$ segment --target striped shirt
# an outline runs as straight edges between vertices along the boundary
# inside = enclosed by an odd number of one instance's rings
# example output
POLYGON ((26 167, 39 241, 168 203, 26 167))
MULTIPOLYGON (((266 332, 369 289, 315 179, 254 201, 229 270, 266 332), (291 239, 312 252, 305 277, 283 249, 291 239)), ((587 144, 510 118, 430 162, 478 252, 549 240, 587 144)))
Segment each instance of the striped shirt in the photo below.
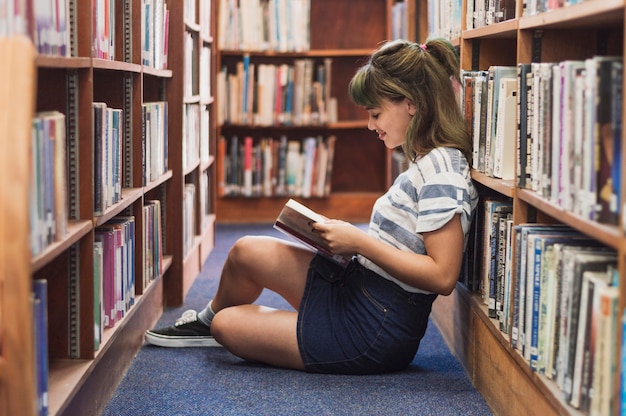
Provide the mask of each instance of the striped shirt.
MULTIPOLYGON (((461 221, 466 247, 473 213, 478 201, 478 195, 470 177, 470 167, 466 159, 458 149, 442 147, 433 150, 410 165, 407 170, 399 175, 387 192, 376 201, 371 216, 368 233, 376 238, 401 250, 422 254, 426 254, 422 233, 439 229, 452 219, 455 214, 461 214, 461 221)), ((358 255, 359 262, 367 268, 396 283, 407 291, 419 293, 430 293, 409 285, 396 279, 367 258, 358 255)))

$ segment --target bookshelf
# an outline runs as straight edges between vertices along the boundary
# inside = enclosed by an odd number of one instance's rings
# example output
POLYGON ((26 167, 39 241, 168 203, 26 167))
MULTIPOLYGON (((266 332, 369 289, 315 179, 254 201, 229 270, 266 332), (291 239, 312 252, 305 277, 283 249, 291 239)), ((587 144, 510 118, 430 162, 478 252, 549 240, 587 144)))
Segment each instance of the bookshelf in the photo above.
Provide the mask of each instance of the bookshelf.
MULTIPOLYGON (((316 211, 349 221, 363 222, 368 221, 373 202, 386 188, 390 180, 389 153, 367 129, 366 113, 349 102, 346 91, 349 80, 363 60, 381 41, 391 38, 392 0, 370 0, 362 2, 318 0, 303 2, 310 11, 308 15, 307 47, 302 49, 262 49, 257 45, 241 47, 237 42, 226 42, 224 34, 218 41, 216 71, 226 70, 229 75, 237 74, 237 66, 247 59, 250 65, 295 66, 297 61, 311 60, 315 69, 330 61, 332 67, 324 79, 328 81, 327 97, 336 99, 336 114, 331 110, 327 122, 304 122, 299 124, 243 122, 236 118, 231 119, 218 116, 217 137, 224 137, 228 142, 236 135, 241 144, 246 137, 252 137, 255 144, 268 137, 278 141, 282 135, 288 139, 303 142, 306 137, 336 137, 329 194, 307 198, 306 204, 316 211), (328 19, 329 13, 341 17, 341 25, 334 19, 328 19)), ((216 204, 217 222, 270 222, 274 220, 289 197, 301 198, 294 195, 279 195, 275 192, 264 196, 221 195, 219 189, 216 204)), ((232 2, 224 0, 218 2, 220 25, 224 25, 228 18, 227 12, 232 2)), ((227 94, 218 91, 216 100, 221 107, 227 94)), ((217 171, 224 168, 224 160, 218 160, 217 171)), ((241 45, 250 45, 243 40, 241 45)))
MULTIPOLYGON (((215 215, 213 99, 211 95, 214 71, 213 16, 212 2, 193 0, 185 2, 185 9, 172 0, 152 0, 152 14, 146 15, 143 1, 103 0, 96 3, 67 0, 60 2, 55 18, 62 19, 69 30, 51 38, 54 43, 45 42, 34 33, 26 33, 35 49, 29 65, 27 46, 22 45, 2 67, 3 91, 9 88, 10 103, 4 97, 0 113, 3 137, 18 136, 18 124, 6 126, 8 120, 20 121, 27 112, 29 121, 26 140, 2 143, 3 171, 11 181, 4 181, 0 191, 6 203, 0 216, 5 224, 12 220, 16 227, 2 227, 0 258, 2 270, 2 312, 0 316, 0 414, 37 414, 35 379, 47 380, 48 414, 99 414, 143 343, 143 333, 154 325, 166 305, 179 305, 213 247, 215 215), (45 280, 47 288, 48 373, 42 378, 35 376, 36 362, 32 347, 32 329, 39 327, 33 317, 30 288, 34 280, 45 280), (46 154, 27 153, 39 147, 31 142, 31 119, 50 113, 62 115, 64 144, 48 165, 38 163, 46 154), (41 184, 32 192, 25 175, 35 178, 52 166, 60 172, 49 171, 57 189, 50 198, 62 209, 50 223, 33 222, 22 226, 39 212, 33 193, 49 194, 41 184), (114 269, 105 264, 108 254, 99 239, 105 228, 114 228, 121 238, 116 252, 125 267, 114 269), (115 304, 109 312, 106 294, 108 269, 115 277, 115 304), (206 87, 187 93, 188 74, 201 74, 206 87), (182 197, 188 184, 196 185, 196 196, 185 205, 182 197), (183 46, 189 34, 195 42, 192 54, 183 46), (194 104, 195 115, 185 114, 185 105, 194 104), (132 221, 114 227, 123 217, 132 221), (17 253, 25 242, 28 253, 17 253), (186 225, 192 235, 182 234, 186 225), (185 237, 192 242, 185 250, 185 237), (207 58, 198 59, 200 49, 207 58), (22 172, 31 165, 34 172, 22 172), (19 320, 9 318, 18 313, 19 320)), ((31 16, 9 17, 7 27, 18 33, 36 25, 27 25, 31 16)), ((6 37, 0 37, 3 49, 6 37)))
POLYGON ((183 8, 171 2, 169 44, 179 46, 170 49, 168 60, 173 71, 182 75, 174 78, 168 83, 166 96, 169 106, 169 135, 174 144, 169 147, 169 162, 173 173, 172 184, 166 196, 167 206, 182 214, 170 219, 167 223, 168 247, 174 258, 170 274, 166 273, 164 282, 167 305, 181 305, 185 295, 214 245, 215 201, 215 139, 214 100, 212 95, 215 54, 213 25, 214 2, 187 0, 183 8), (192 186, 195 192, 190 191, 192 186))
MULTIPOLYGON (((494 65, 514 66, 520 63, 543 62, 561 62, 567 60, 584 60, 597 55, 613 55, 624 58, 624 25, 626 10, 624 0, 586 1, 531 15, 523 15, 523 6, 527 2, 515 1, 515 18, 490 25, 468 29, 465 15, 470 5, 467 0, 462 1, 461 36, 451 40, 460 47, 461 68, 465 70, 485 70, 494 65)), ((532 370, 528 362, 512 344, 510 335, 501 331, 497 320, 489 317, 488 308, 480 295, 460 282, 451 296, 438 298, 433 307, 433 318, 453 352, 462 363, 475 386, 484 396, 495 414, 586 414, 566 401, 560 386, 545 375, 532 370)), ((565 208, 539 192, 520 187, 518 181, 498 179, 475 170, 472 175, 483 196, 497 195, 511 202, 513 207, 513 224, 532 223, 565 224, 615 251, 619 276, 619 305, 617 311, 617 333, 614 341, 616 369, 612 394, 614 406, 612 414, 619 414, 621 396, 619 378, 622 365, 622 317, 625 296, 623 281, 626 274, 626 241, 623 230, 624 224, 621 208, 618 224, 613 225, 589 219, 572 209, 565 208)), ((621 169, 621 193, 624 194, 625 172, 621 169)), ((513 254, 521 248, 513 244, 513 254)), ((623 200, 618 202, 618 207, 623 207, 623 200)), ((519 161, 519 148, 515 156, 519 161)))

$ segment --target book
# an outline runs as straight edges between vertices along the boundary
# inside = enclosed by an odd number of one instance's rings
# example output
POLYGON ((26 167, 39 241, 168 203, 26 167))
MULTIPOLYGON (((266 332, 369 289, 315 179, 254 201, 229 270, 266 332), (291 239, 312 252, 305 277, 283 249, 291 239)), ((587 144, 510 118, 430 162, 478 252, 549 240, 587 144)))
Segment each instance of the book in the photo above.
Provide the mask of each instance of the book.
POLYGON ((521 63, 517 65, 517 92, 516 101, 517 105, 516 118, 516 126, 517 130, 516 135, 516 144, 518 157, 516 159, 516 178, 518 187, 525 189, 530 186, 530 182, 528 164, 529 155, 528 134, 528 105, 527 105, 530 89, 528 82, 528 74, 531 73, 531 64, 523 64, 521 63))
POLYGON ((489 176, 493 176, 494 166, 494 159, 496 135, 496 128, 499 115, 498 110, 500 107, 500 80, 507 78, 516 79, 516 67, 512 66, 492 66, 488 68, 487 81, 487 120, 485 136, 485 148, 484 173, 489 176))
POLYGON ((599 289, 598 298, 598 304, 599 314, 597 322, 597 334, 595 342, 595 351, 592 387, 593 391, 590 404, 590 415, 607 415, 614 414, 615 407, 619 406, 614 378, 616 367, 617 327, 619 323, 618 311, 619 305, 619 288, 614 286, 604 286, 599 289))
POLYGON ((49 405, 48 398, 49 388, 48 335, 48 282, 44 279, 33 279, 33 294, 32 299, 33 305, 34 335, 35 345, 34 345, 36 369, 36 388, 37 400, 36 405, 38 415, 47 415, 49 405))
POLYGON ((497 178, 501 178, 505 180, 514 180, 515 152, 509 151, 516 146, 516 141, 515 137, 516 131, 516 99, 517 78, 504 78, 500 80, 499 91, 499 102, 497 110, 497 120, 493 146, 493 176, 497 178))
POLYGON ((599 301, 600 289, 610 286, 610 273, 607 271, 585 271, 583 274, 583 279, 581 295, 581 309, 579 315, 579 320, 578 339, 579 347, 576 352, 580 356, 579 361, 583 365, 575 367, 573 395, 571 403, 574 407, 577 403, 579 409, 584 412, 589 413, 591 396, 593 393, 593 368, 594 362, 597 325, 600 309, 599 301))
POLYGON ((324 241, 317 233, 313 232, 310 224, 313 222, 325 222, 328 218, 312 210, 304 205, 293 199, 289 199, 283 207, 274 224, 274 228, 302 243, 312 250, 335 262, 341 266, 346 267, 350 261, 350 257, 338 254, 333 254, 326 245, 324 241))

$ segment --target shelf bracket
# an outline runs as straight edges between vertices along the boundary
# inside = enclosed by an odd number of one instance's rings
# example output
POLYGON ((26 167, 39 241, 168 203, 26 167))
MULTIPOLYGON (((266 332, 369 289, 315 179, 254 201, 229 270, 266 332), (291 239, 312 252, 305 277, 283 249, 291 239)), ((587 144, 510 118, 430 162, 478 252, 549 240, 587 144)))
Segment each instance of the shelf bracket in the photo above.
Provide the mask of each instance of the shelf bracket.
POLYGON ((133 73, 126 73, 123 80, 124 84, 124 109, 123 113, 124 117, 124 135, 123 139, 124 155, 124 163, 123 186, 129 188, 133 186, 133 148, 132 144, 133 106, 133 73))
POLYGON ((78 25, 77 8, 77 0, 69 0, 68 3, 69 20, 70 54, 71 57, 78 57, 78 40, 77 29, 78 25))
POLYGON ((79 96, 79 76, 76 70, 68 70, 66 75, 67 89, 66 104, 67 158, 68 179, 67 183, 68 201, 68 218, 73 220, 80 219, 79 170, 79 159, 80 155, 79 142, 79 123, 78 118, 79 96))
POLYGON ((68 339, 68 354, 69 358, 80 358, 80 277, 79 268, 80 262, 77 244, 80 243, 75 243, 68 249, 68 339))
POLYGON ((132 4, 131 0, 124 0, 123 5, 124 12, 123 15, 123 31, 124 35, 123 37, 124 49, 123 53, 125 62, 132 63, 132 4))
POLYGON ((531 62, 541 62, 542 60, 541 55, 542 57, 542 45, 543 29, 538 29, 533 31, 532 38, 532 51, 531 62))

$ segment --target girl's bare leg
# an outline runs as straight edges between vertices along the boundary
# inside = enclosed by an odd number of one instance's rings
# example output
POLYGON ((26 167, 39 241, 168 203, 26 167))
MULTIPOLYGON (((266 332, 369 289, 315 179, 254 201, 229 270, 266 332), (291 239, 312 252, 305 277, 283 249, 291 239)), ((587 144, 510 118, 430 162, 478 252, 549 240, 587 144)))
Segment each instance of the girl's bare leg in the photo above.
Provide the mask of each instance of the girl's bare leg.
POLYGON ((237 241, 231 250, 225 263, 217 292, 211 304, 213 310, 217 313, 211 324, 211 332, 217 341, 234 354, 246 359, 283 367, 298 369, 304 368, 299 351, 296 334, 297 311, 281 311, 252 304, 259 296, 264 288, 270 289, 285 298, 289 304, 297 310, 304 292, 309 263, 313 256, 311 252, 295 244, 271 237, 247 236, 237 241))

